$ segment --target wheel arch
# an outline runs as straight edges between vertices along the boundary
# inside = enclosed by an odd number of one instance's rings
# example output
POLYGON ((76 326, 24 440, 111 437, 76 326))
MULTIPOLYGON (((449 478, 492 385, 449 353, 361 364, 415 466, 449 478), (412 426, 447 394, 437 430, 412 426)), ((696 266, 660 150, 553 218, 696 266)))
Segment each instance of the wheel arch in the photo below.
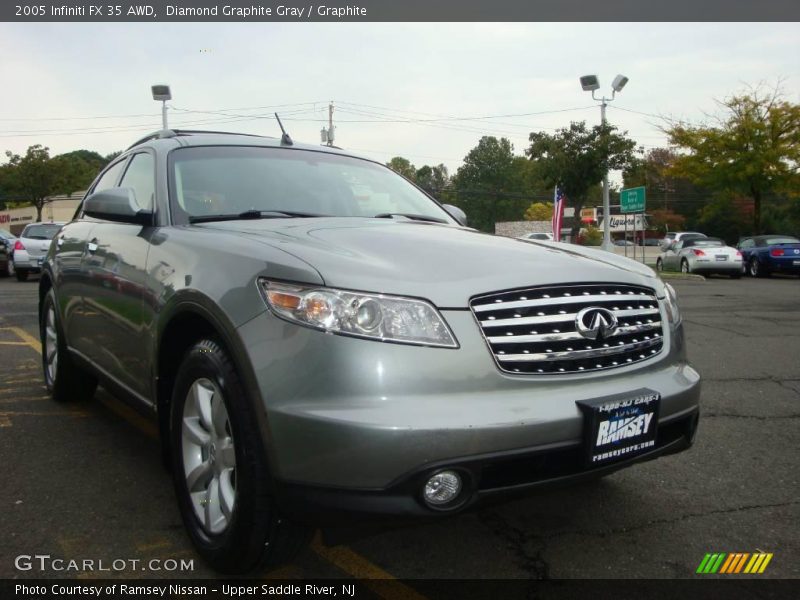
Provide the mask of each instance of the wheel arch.
POLYGON ((259 388, 248 354, 234 325, 208 298, 195 292, 173 303, 163 312, 159 322, 154 354, 154 396, 163 455, 165 460, 169 460, 170 405, 177 371, 187 351, 200 340, 211 337, 215 338, 229 355, 244 386, 248 397, 263 429, 266 425, 266 415, 259 388))

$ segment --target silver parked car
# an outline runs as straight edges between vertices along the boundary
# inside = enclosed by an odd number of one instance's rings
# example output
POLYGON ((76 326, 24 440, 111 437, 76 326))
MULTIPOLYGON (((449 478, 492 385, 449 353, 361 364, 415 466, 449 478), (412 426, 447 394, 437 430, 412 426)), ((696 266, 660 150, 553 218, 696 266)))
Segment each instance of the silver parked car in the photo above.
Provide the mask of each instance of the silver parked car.
POLYGON ((676 293, 644 265, 599 250, 492 236, 467 228, 461 211, 441 204, 381 164, 335 149, 247 135, 167 131, 138 142, 108 165, 92 185, 74 221, 64 226, 50 251, 40 283, 40 318, 44 377, 51 394, 61 402, 92 394, 98 382, 150 411, 158 422, 185 527, 198 552, 220 572, 237 573, 285 560, 304 544, 313 525, 345 519, 445 517, 492 499, 557 484, 600 477, 632 464, 690 448, 697 427, 700 377, 688 363, 676 293))
POLYGON ((727 275, 733 278, 740 278, 742 274, 742 255, 740 251, 727 245, 722 239, 703 237, 688 237, 672 243, 657 258, 656 266, 658 271, 671 270, 679 270, 684 273, 713 274, 720 274, 727 275))
POLYGON ((18 281, 26 281, 29 274, 39 272, 51 245, 53 239, 64 223, 59 222, 32 223, 25 227, 14 244, 13 265, 18 281))

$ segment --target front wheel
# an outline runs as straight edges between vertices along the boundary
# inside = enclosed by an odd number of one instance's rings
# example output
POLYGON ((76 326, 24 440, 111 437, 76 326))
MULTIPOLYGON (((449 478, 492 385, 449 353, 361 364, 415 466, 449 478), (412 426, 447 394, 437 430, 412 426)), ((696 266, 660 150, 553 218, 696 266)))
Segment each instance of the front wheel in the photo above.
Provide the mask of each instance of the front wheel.
POLYGON ((179 367, 172 396, 170 437, 173 480, 182 517, 190 537, 198 552, 217 571, 227 574, 239 574, 289 561, 308 542, 311 532, 280 517, 270 492, 270 478, 264 445, 256 416, 232 362, 222 346, 215 339, 206 339, 195 344, 188 352, 179 367))
POLYGON ((68 353, 57 309, 54 290, 51 288, 47 293, 41 307, 40 318, 40 338, 42 345, 42 364, 45 383, 54 400, 62 402, 93 397, 97 386, 97 379, 74 364, 72 358, 68 353))

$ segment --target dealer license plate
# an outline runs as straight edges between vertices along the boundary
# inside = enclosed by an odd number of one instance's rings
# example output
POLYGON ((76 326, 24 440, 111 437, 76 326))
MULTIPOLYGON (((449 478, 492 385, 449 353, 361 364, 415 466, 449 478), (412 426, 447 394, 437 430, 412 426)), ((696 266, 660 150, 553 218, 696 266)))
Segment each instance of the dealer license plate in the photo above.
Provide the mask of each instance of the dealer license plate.
POLYGON ((717 261, 725 261, 727 260, 727 256, 721 255, 717 255, 716 258, 717 261))
POLYGON ((631 392, 590 400, 576 401, 584 417, 584 435, 588 466, 597 466, 623 459, 628 459, 649 451, 655 447, 661 397, 659 393, 649 389, 643 388, 631 392))
POLYGON ((800 266, 800 260, 793 260, 793 265, 798 266, 800 266))

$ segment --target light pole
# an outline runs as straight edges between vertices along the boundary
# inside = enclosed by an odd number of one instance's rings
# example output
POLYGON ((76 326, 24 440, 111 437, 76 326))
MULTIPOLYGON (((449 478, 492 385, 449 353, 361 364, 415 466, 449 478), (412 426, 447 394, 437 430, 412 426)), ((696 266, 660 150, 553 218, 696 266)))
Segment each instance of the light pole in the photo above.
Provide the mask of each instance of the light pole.
MULTIPOLYGON (((580 81, 583 91, 591 91, 593 100, 601 102, 601 122, 604 128, 606 124, 606 111, 607 103, 614 100, 616 93, 621 91, 628 82, 628 78, 621 74, 616 76, 612 83, 612 96, 608 98, 604 96, 600 98, 595 97, 595 91, 600 88, 599 80, 596 75, 587 75, 580 77, 580 81)), ((609 193, 608 170, 605 170, 603 182, 603 238, 602 249, 609 251, 613 251, 613 246, 610 237, 610 202, 609 193)))
POLYGON ((171 92, 169 86, 164 84, 159 84, 151 86, 152 96, 154 100, 162 102, 162 130, 168 130, 167 117, 167 110, 166 101, 171 100, 171 92))

